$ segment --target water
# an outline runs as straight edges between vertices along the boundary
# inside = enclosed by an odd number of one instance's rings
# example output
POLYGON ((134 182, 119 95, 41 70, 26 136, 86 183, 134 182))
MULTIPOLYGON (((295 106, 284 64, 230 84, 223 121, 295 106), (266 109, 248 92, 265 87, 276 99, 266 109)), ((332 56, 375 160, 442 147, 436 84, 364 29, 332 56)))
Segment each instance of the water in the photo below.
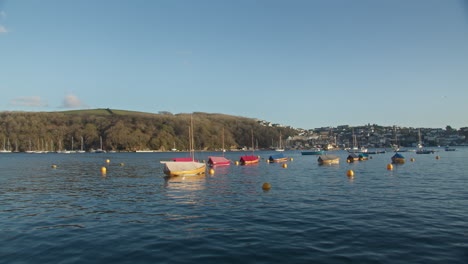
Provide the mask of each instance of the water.
MULTIPOLYGON (((281 164, 268 164, 264 161, 274 152, 257 152, 263 157, 258 165, 215 168, 215 174, 205 176, 165 178, 159 161, 187 155, 182 153, 51 154, 0 154, 0 262, 5 263, 468 263, 468 148, 459 148, 454 152, 441 151, 434 154, 420 155, 405 152, 406 164, 396 166, 392 172, 385 169, 393 153, 372 155, 373 159, 351 164, 346 163, 347 152, 341 151, 332 153, 341 157, 341 165, 319 166, 316 156, 301 156, 299 152, 283 152, 295 160, 287 162, 288 168, 282 168, 281 164), (271 184, 272 190, 263 191, 261 187, 265 181, 271 184), (354 179, 349 179, 345 174, 350 168, 355 172, 354 179), (105 178, 100 171, 102 165, 108 168, 105 178)), ((237 160, 243 153, 225 153, 228 159, 237 160)), ((199 158, 204 159, 216 153, 200 153, 199 158)))

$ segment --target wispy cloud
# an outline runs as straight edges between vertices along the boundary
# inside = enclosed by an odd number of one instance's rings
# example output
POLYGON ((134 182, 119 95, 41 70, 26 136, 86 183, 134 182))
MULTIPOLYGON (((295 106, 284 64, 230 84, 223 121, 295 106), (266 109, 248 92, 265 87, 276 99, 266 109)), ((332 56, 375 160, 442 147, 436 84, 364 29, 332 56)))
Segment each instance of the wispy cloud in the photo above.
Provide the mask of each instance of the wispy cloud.
POLYGON ((4 33, 8 33, 9 32, 4 26, 0 25, 0 34, 4 33))
POLYGON ((31 96, 29 97, 17 97, 10 101, 10 105, 14 106, 33 107, 47 107, 48 105, 47 101, 42 99, 38 96, 31 96))
POLYGON ((70 94, 70 95, 65 96, 65 99, 64 97, 62 108, 74 108, 87 107, 89 106, 85 104, 75 95, 70 94))
POLYGON ((0 11, 0 19, 5 18, 6 18, 7 14, 6 16, 6 12, 2 11, 0 11))

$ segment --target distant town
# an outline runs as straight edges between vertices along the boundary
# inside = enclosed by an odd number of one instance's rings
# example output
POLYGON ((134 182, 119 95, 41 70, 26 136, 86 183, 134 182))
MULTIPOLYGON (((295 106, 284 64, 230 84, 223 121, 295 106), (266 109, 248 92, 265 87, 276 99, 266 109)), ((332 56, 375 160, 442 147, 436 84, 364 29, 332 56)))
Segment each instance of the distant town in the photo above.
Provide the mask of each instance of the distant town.
MULTIPOLYGON (((376 124, 369 124, 362 126, 356 126, 342 125, 335 127, 324 127, 306 130, 294 128, 297 132, 297 135, 286 138, 286 146, 293 149, 309 148, 313 147, 332 148, 346 148, 353 147, 353 138, 355 138, 358 146, 364 146, 370 148, 384 148, 396 146, 407 147, 415 147, 419 144, 429 147, 464 145, 468 145, 468 127, 464 127, 457 130, 448 126, 444 129, 440 128, 422 128, 391 126, 380 126, 376 124)), ((258 123, 264 126, 279 127, 287 127, 280 124, 276 124, 262 120, 258 120, 258 123)))

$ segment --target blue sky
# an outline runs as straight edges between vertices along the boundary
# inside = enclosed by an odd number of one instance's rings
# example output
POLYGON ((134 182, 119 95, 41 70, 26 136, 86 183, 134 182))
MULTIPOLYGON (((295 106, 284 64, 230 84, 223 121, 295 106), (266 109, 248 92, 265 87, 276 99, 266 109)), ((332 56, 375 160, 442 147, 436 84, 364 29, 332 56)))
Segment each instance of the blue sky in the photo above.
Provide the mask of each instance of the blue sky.
POLYGON ((250 117, 306 129, 326 126, 375 124, 443 128, 448 125, 457 128, 468 126, 468 5, 466 1, 450 0, 233 0, 99 0, 68 0, 16 1, 0 0, 0 111, 58 111, 68 109, 108 108, 150 112, 168 111, 175 113, 208 112, 250 117))

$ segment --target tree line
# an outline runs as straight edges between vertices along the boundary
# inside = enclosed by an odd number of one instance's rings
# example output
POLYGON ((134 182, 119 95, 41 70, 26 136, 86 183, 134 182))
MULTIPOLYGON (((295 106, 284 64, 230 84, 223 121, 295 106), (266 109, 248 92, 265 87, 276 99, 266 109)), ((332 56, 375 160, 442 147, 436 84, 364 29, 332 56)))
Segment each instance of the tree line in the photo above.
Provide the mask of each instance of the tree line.
POLYGON ((101 112, 83 114, 79 112, 0 112, 0 139, 2 143, 9 142, 9 149, 22 152, 30 150, 46 150, 50 151, 80 149, 82 142, 84 150, 98 149, 102 138, 104 150, 126 151, 149 150, 167 151, 172 149, 189 150, 189 127, 192 118, 193 121, 195 149, 209 151, 222 149, 223 141, 226 149, 234 149, 252 146, 252 131, 255 145, 259 148, 267 148, 279 140, 280 133, 285 138, 295 134, 294 129, 283 127, 269 127, 261 125, 254 119, 242 117, 219 114, 200 113, 171 115, 167 114, 117 114, 109 109, 105 115, 101 112))

